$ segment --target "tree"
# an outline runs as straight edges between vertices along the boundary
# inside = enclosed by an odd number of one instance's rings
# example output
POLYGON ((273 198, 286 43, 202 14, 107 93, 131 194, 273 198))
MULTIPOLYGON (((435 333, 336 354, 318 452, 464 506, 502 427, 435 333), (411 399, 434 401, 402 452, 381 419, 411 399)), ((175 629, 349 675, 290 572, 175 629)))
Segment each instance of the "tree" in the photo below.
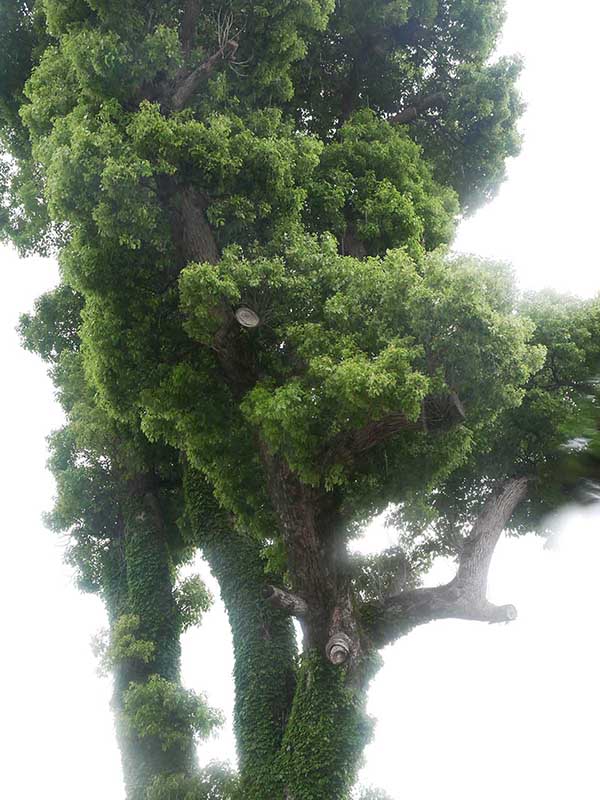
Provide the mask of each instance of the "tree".
POLYGON ((420 624, 447 617, 497 622, 515 619, 514 606, 492 606, 485 597, 488 567, 502 530, 532 530, 565 494, 560 467, 564 444, 581 430, 600 356, 599 304, 519 295, 508 268, 446 253, 458 218, 492 195, 503 176, 505 158, 518 152, 518 61, 489 59, 504 19, 500 0, 266 0, 261 3, 48 0, 1 3, 5 66, 0 113, 3 147, 3 230, 22 250, 56 248, 63 282, 21 324, 25 344, 48 360, 68 421, 50 442, 58 495, 50 526, 70 534, 68 558, 77 567, 83 587, 105 598, 111 627, 102 660, 114 674, 116 710, 128 799, 239 797, 245 800, 326 800, 348 798, 370 728, 364 705, 380 648, 420 624), (197 771, 193 743, 215 723, 215 713, 179 685, 179 634, 207 603, 201 586, 177 586, 175 569, 199 547, 219 581, 233 632, 239 774, 197 771), (371 560, 351 558, 347 545, 367 519, 391 507, 401 530, 397 548, 371 560), (457 577, 443 588, 419 586, 431 558, 441 553, 457 557, 457 577), (297 655, 293 617, 303 630, 302 654, 297 655))

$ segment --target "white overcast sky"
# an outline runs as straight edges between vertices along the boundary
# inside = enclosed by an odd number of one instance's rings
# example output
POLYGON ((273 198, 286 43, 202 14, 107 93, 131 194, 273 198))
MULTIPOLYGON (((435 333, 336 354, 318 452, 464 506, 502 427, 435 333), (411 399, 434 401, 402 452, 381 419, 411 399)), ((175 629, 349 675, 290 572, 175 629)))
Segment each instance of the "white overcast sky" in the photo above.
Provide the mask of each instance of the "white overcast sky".
MULTIPOLYGON (((521 617, 509 627, 450 621, 423 627, 385 652, 385 666, 373 684, 368 708, 378 721, 375 740, 368 748, 363 778, 399 798, 430 800, 442 795, 450 800, 524 800, 598 797, 597 743, 600 714, 598 626, 600 603, 597 591, 600 556, 600 515, 595 511, 567 510, 556 524, 562 531, 557 549, 547 550, 536 536, 502 542, 492 567, 490 599, 517 604, 521 617)), ((4 534, 0 588, 3 628, 0 732, 4 741, 0 794, 19 800, 45 797, 66 800, 123 800, 119 760, 109 708, 110 682, 97 677, 89 639, 105 622, 100 601, 78 594, 62 558, 63 543, 44 529, 39 517, 52 505, 53 484, 45 468, 45 436, 62 421, 41 362, 20 350, 14 330, 20 311, 30 309, 35 297, 56 283, 56 265, 40 260, 19 261, 7 248, 0 251, 4 277, 0 301, 0 347, 5 381, 1 395, 4 457, 0 461, 4 534)), ((529 106, 522 127, 526 140, 521 156, 509 165, 509 178, 495 201, 462 225, 455 248, 513 262, 523 288, 550 286, 589 297, 600 290, 598 255, 600 163, 598 156, 597 59, 600 7, 592 0, 508 0, 509 17, 501 52, 520 52, 527 62, 521 85, 529 106)), ((231 715, 231 648, 223 609, 218 602, 200 629, 185 634, 183 679, 231 715)), ((220 736, 201 748, 201 760, 233 757, 233 740, 230 721, 220 736)), ((368 547, 381 547, 389 533, 374 529, 368 547)), ((431 580, 444 580, 446 565, 440 564, 431 580)))

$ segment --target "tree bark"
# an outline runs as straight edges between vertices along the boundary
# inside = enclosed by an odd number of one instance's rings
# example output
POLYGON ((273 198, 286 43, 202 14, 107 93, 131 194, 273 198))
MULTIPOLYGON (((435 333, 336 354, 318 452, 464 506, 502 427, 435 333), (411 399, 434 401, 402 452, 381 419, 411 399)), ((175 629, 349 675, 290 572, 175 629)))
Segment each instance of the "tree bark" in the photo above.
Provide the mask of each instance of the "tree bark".
POLYGON ((441 92, 437 92, 420 98, 415 99, 412 104, 396 114, 388 118, 388 121, 393 124, 408 124, 414 121, 425 112, 435 108, 439 108, 445 106, 448 100, 445 94, 441 92))
POLYGON ((220 252, 213 232, 207 219, 208 199, 190 185, 174 188, 175 210, 176 208, 174 237, 180 251, 182 263, 186 264, 190 262, 217 264, 220 258, 220 252))
POLYGON ((178 81, 170 101, 170 106, 173 111, 181 111, 187 106, 200 87, 211 75, 220 61, 233 58, 239 46, 236 40, 228 40, 212 55, 205 61, 178 81))
POLYGON ((455 393, 442 397, 428 397, 423 403, 421 414, 417 420, 409 420, 402 411, 393 412, 358 429, 341 433, 325 446, 321 460, 323 464, 328 465, 336 463, 351 464, 360 456, 404 431, 424 431, 438 433, 447 431, 464 421, 466 417, 461 401, 455 393))
POLYGON ((180 30, 180 42, 185 55, 189 55, 190 51, 194 48, 196 41, 197 30, 201 9, 200 0, 185 0, 181 25, 180 30))
POLYGON ((526 496, 529 479, 525 477, 516 477, 506 481, 496 488, 486 503, 462 549, 457 574, 448 585, 409 590, 377 602, 365 605, 362 610, 364 622, 374 646, 381 647, 387 645, 417 626, 434 620, 451 618, 492 622, 508 622, 517 618, 517 609, 511 605, 495 606, 487 600, 487 583, 490 564, 497 542, 515 510, 526 496))
POLYGON ((298 596, 274 586, 266 585, 263 590, 263 597, 268 600, 271 606, 279 609, 289 615, 300 619, 308 615, 309 611, 308 605, 304 599, 298 596))

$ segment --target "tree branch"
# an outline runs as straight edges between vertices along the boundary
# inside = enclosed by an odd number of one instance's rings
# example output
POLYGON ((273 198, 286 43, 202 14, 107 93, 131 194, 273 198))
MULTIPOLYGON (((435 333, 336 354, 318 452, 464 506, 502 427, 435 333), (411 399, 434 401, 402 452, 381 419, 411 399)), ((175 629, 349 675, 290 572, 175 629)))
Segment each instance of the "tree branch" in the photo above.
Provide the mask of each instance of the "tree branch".
POLYGON ((412 104, 396 114, 389 117, 388 120, 391 124, 408 124, 412 122, 425 112, 433 108, 441 108, 447 105, 448 100, 446 95, 441 92, 437 92, 430 95, 415 99, 412 104))
POLYGON ((329 444, 323 455, 322 462, 327 465, 334 463, 350 463, 361 455, 403 431, 424 431, 441 432, 446 431, 463 422, 465 418, 465 412, 461 402, 457 395, 453 393, 445 397, 431 397, 424 400, 421 417, 415 421, 408 420, 402 412, 393 412, 357 430, 342 433, 336 436, 329 444))
POLYGON ((342 255, 349 256, 359 259, 364 259, 368 254, 366 246, 356 235, 353 227, 348 227, 340 242, 342 255))
POLYGON ((222 60, 233 59, 239 47, 237 40, 229 39, 221 45, 217 51, 195 69, 186 75, 176 84, 170 105, 173 111, 181 111, 189 102, 203 82, 208 79, 213 72, 218 63, 222 60))
POLYGON ((515 510, 526 495, 529 478, 517 477, 508 480, 498 487, 485 504, 462 550, 456 577, 448 584, 437 587, 429 587, 409 590, 375 603, 365 604, 363 614, 367 630, 375 645, 381 647, 408 633, 414 627, 434 620, 450 618, 491 622, 508 622, 517 618, 517 610, 513 605, 494 606, 486 598, 489 567, 497 542, 515 510))
POLYGON ((488 572, 495 548, 502 533, 517 507, 527 495, 529 477, 516 477, 506 481, 493 493, 484 506, 465 543, 460 556, 459 567, 455 580, 457 587, 475 597, 486 598, 488 572))
POLYGON ((180 244, 185 262, 189 262, 217 264, 220 259, 219 249, 213 232, 207 219, 208 198, 191 186, 186 186, 178 192, 177 197, 179 208, 181 230, 180 231, 180 244))
MULTIPOLYGON (((197 263, 217 264, 221 258, 217 241, 207 218, 208 198, 194 187, 188 185, 183 187, 168 187, 168 191, 174 194, 174 238, 180 252, 180 256, 182 264, 197 263)), ((249 357, 240 334, 240 326, 236 320, 233 310, 224 300, 214 306, 213 312, 218 326, 211 345, 231 389, 238 396, 243 395, 255 382, 249 357)))
POLYGON ((292 593, 270 585, 266 585, 263 590, 263 596, 273 607, 278 608, 291 616, 298 618, 305 618, 309 613, 309 607, 305 600, 298 596, 292 593))
POLYGON ((188 55, 195 45, 197 32, 198 22, 201 9, 199 0, 186 0, 184 6, 183 15, 180 30, 180 40, 184 54, 188 55))

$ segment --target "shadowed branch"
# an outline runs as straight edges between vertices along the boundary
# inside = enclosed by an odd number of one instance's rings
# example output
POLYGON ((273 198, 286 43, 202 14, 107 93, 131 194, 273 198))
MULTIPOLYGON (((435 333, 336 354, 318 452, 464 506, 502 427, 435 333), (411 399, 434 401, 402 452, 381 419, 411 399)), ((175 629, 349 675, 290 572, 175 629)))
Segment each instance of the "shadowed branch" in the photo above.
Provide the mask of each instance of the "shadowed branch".
POLYGON ((414 100, 412 104, 396 114, 387 119, 392 124, 409 124, 426 112, 434 108, 439 109, 447 105, 448 100, 445 94, 441 92, 437 92, 414 100))
POLYGON ((387 441, 402 431, 422 431, 441 432, 449 430, 465 420, 465 412, 461 402, 457 395, 453 393, 445 397, 433 397, 425 399, 420 417, 414 421, 409 420, 401 411, 388 414, 380 419, 369 423, 362 428, 337 435, 329 445, 323 455, 322 463, 329 465, 335 463, 349 463, 378 445, 387 441))

